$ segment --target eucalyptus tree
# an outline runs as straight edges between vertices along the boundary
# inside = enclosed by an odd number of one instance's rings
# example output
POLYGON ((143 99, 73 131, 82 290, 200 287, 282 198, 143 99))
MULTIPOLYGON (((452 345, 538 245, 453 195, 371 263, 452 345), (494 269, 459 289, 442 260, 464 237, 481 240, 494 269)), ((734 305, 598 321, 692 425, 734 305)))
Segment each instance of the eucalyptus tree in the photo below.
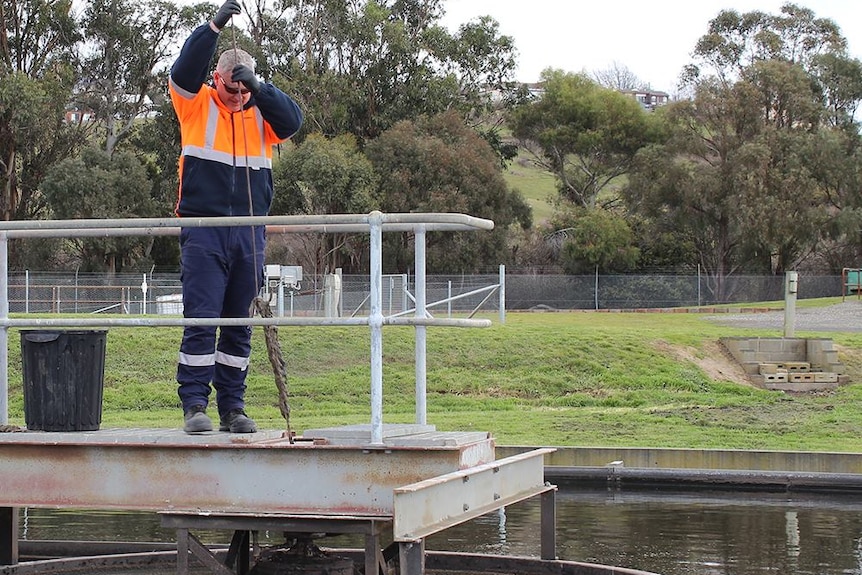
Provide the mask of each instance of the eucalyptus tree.
POLYGON ((153 114, 164 94, 171 57, 179 47, 180 36, 203 20, 200 7, 182 7, 165 0, 88 0, 83 17, 83 27, 86 39, 81 48, 83 55, 82 70, 76 98, 84 108, 92 112, 94 120, 98 123, 106 152, 110 156, 122 138, 128 136, 137 122, 153 114))
POLYGON ((76 122, 66 122, 66 114, 72 88, 77 78, 75 46, 80 37, 70 1, 40 0, 3 0, 0 10, 4 30, 0 38, 0 180, 2 187, 0 194, 0 219, 32 219, 44 214, 46 206, 38 188, 47 167, 73 153, 86 136, 85 130, 76 122))
POLYGON ((555 176, 561 199, 575 206, 592 208, 598 205, 611 206, 618 202, 617 195, 610 190, 610 184, 629 171, 636 153, 660 135, 653 127, 658 125, 635 100, 615 90, 602 87, 584 74, 565 73, 559 70, 547 70, 541 75, 544 91, 542 96, 517 108, 511 116, 510 123, 513 133, 526 148, 532 151, 535 163, 555 176))
POLYGON ((640 153, 625 193, 629 209, 695 246, 716 298, 721 302, 728 294, 728 277, 741 271, 779 274, 796 267, 839 230, 842 213, 857 190, 858 132, 849 128, 847 112, 858 104, 853 67, 832 67, 849 72, 845 78, 826 77, 824 64, 850 61, 843 50, 846 43, 833 21, 815 18, 812 12, 787 3, 778 16, 755 12, 743 14, 723 10, 710 24, 709 32, 699 40, 695 52, 699 62, 687 68, 694 91, 693 99, 672 104, 667 111, 671 137, 665 144, 651 147, 640 153), (827 79, 835 89, 830 97, 824 87, 827 79), (711 67, 713 74, 701 73, 711 67))
POLYGON ((758 61, 771 60, 780 60, 797 64, 807 70, 811 68, 815 59, 822 54, 841 54, 846 51, 847 43, 836 23, 828 18, 817 18, 812 10, 792 3, 786 3, 781 6, 779 15, 755 10, 744 14, 732 9, 720 11, 718 15, 710 21, 707 32, 697 41, 693 54, 696 60, 687 67, 687 79, 693 80, 702 75, 712 75, 728 85, 737 80, 745 69, 758 61))
POLYGON ((346 132, 355 134, 361 146, 401 120, 455 108, 460 110, 466 120, 489 103, 491 92, 510 86, 515 66, 515 50, 512 38, 500 34, 498 24, 487 16, 462 26, 453 34, 439 24, 444 12, 444 0, 255 0, 247 30, 265 62, 266 73, 299 100, 307 114, 303 133, 320 132, 330 137, 346 132))
MULTIPOLYGON (((70 0, 4 0, 0 5, 0 21, 4 27, 0 38, 0 220, 38 219, 50 213, 40 187, 47 169, 60 160, 74 154, 87 137, 89 127, 69 108, 70 96, 77 77, 76 42, 81 38, 70 0)), ((9 245, 9 266, 20 269, 34 264, 43 265, 46 260, 43 256, 55 252, 58 242, 51 240, 12 240, 9 245)))
MULTIPOLYGON (((497 156, 492 147, 464 123, 462 117, 453 110, 442 114, 401 121, 367 145, 366 152, 379 179, 379 184, 374 200, 378 209, 391 212, 453 212, 464 213, 493 220, 496 226, 492 232, 429 233, 427 239, 427 264, 429 272, 468 273, 477 272, 509 259, 507 237, 511 226, 529 227, 532 223, 529 207, 520 195, 509 188, 502 176, 497 156)), ((406 271, 413 263, 413 238, 408 235, 387 234, 384 266, 391 271, 406 271)))

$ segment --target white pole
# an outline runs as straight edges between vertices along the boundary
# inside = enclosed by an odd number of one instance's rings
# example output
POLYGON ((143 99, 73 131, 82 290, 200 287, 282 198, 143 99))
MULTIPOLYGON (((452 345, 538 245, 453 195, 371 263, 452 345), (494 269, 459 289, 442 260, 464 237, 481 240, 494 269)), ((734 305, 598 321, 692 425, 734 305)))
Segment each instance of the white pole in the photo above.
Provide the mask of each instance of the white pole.
MULTIPOLYGON (((5 325, 0 328, 0 424, 8 424, 8 329, 5 325)), ((8 290, 8 241, 6 232, 0 232, 0 277, 4 281, 0 281, 0 319, 7 320, 9 315, 8 290)))
POLYGON ((383 324, 382 303, 382 212, 374 211, 369 214, 370 238, 370 313, 368 321, 371 334, 371 440, 371 445, 383 445, 383 419, 382 415, 383 393, 383 347, 382 328, 383 324))
MULTIPOLYGON (((427 338, 427 330, 426 326, 415 325, 415 422, 422 425, 426 424, 427 418, 426 392, 427 388, 426 370, 427 360, 426 352, 427 338)), ((426 242, 425 227, 417 226, 415 234, 415 317, 424 319, 426 315, 426 242)))
POLYGON ((505 323, 506 315, 506 295, 505 291, 506 281, 506 276, 505 265, 501 264, 499 267, 499 319, 501 323, 505 323))

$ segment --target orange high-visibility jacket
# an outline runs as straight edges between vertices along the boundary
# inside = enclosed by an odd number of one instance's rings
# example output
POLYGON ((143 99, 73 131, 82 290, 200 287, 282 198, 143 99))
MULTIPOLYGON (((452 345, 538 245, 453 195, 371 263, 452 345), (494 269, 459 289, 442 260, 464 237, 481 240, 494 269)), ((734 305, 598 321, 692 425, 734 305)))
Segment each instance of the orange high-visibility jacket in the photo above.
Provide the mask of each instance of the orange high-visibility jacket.
POLYGON ((296 102, 272 84, 261 83, 260 91, 251 97, 244 110, 235 113, 224 106, 213 87, 206 84, 209 66, 216 49, 218 34, 206 23, 191 33, 171 70, 169 86, 172 103, 180 123, 182 149, 179 161, 179 195, 175 211, 178 216, 224 216, 267 215, 273 198, 272 173, 272 148, 298 132, 302 122, 302 113, 296 102))

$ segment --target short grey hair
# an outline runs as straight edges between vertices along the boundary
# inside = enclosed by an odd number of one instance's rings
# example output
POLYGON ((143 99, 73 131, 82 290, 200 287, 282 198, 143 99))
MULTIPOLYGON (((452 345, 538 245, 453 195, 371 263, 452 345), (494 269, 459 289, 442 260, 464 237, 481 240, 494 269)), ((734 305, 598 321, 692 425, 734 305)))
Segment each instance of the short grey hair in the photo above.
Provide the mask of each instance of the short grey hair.
POLYGON ((244 50, 231 48, 222 53, 217 63, 216 70, 221 75, 227 75, 231 74, 236 65, 243 65, 251 69, 253 73, 255 70, 255 62, 251 55, 244 50))

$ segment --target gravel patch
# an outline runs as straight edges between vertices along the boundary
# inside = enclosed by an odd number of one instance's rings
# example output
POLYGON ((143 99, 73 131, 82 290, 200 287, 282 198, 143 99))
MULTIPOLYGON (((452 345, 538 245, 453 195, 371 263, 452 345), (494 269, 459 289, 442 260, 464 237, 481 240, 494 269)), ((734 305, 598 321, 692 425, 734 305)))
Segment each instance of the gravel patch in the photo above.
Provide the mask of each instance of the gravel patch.
MULTIPOLYGON (((841 303, 825 307, 809 308, 796 307, 794 331, 851 332, 862 332, 862 300, 856 299, 849 299, 841 303)), ((777 311, 731 314, 710 315, 705 318, 718 324, 735 327, 763 328, 768 329, 773 328, 779 330, 783 333, 785 314, 784 310, 777 311)))

